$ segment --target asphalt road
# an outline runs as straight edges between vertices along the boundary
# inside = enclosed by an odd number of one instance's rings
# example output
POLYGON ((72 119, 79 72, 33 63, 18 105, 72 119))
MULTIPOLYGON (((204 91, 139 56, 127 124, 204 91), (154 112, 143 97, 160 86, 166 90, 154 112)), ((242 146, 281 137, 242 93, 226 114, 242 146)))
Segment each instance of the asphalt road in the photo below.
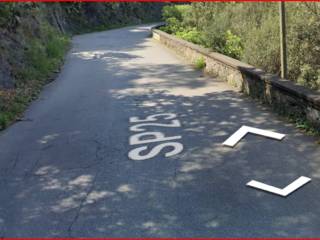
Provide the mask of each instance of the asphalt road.
POLYGON ((18 122, 0 134, 0 236, 5 237, 320 237, 320 150, 315 139, 304 135, 261 106, 242 96, 224 82, 204 76, 185 63, 172 52, 150 38, 150 26, 137 26, 103 32, 82 35, 74 38, 73 47, 58 78, 44 89, 39 99, 32 104, 25 114, 24 121, 18 122), (278 141, 248 134, 235 148, 222 147, 222 142, 243 125, 270 130, 286 134, 285 140, 278 141), (246 183, 252 179, 282 188, 301 176, 311 177, 313 181, 285 198, 247 187, 246 183), (158 125, 139 126, 142 132, 129 131, 136 124, 129 121, 132 116, 150 120, 150 115, 169 113, 177 115, 158 115, 153 118, 158 125), (164 141, 150 143, 155 136, 137 137, 147 142, 131 146, 128 139, 138 133, 159 132, 165 136, 155 137, 164 141), (132 156, 147 156, 144 160, 130 159, 127 153, 142 146, 148 147, 132 156), (174 118, 182 126, 170 127, 162 125, 170 123, 174 118), (176 142, 176 146, 167 146, 159 150, 159 144, 176 142), (162 138, 181 136, 173 140, 166 140, 162 138), (171 153, 174 148, 179 154, 171 153), (148 156, 153 148, 153 156, 148 156), (174 155, 166 157, 166 152, 174 155), (176 148, 178 144, 183 150, 176 148))

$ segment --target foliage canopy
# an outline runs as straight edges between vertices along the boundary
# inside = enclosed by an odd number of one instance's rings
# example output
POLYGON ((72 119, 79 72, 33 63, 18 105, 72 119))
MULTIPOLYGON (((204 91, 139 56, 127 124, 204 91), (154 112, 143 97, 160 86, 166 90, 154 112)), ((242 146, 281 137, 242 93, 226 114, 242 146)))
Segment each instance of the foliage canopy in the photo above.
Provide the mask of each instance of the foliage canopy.
MULTIPOLYGON (((163 17, 167 24, 162 29, 181 38, 191 42, 205 46, 221 53, 243 61, 272 73, 280 74, 280 49, 278 3, 266 2, 253 3, 225 2, 214 3, 210 2, 200 2, 191 4, 179 5, 170 5, 163 8, 163 17)), ((286 3, 288 62, 288 78, 298 83, 313 89, 320 89, 320 3, 302 2, 291 3, 286 3)))

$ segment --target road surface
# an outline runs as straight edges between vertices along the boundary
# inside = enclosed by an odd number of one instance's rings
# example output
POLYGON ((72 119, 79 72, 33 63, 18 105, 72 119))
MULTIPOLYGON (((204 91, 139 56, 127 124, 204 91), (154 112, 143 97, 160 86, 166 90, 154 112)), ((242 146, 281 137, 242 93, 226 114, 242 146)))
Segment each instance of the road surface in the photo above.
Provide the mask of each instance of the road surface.
POLYGON ((320 231, 320 151, 315 139, 304 135, 272 113, 238 93, 224 82, 204 76, 156 41, 150 38, 150 26, 145 25, 77 36, 73 40, 73 46, 57 79, 45 88, 38 99, 27 110, 22 121, 16 123, 0 134, 0 236, 5 237, 320 237, 320 231), (222 142, 243 125, 264 129, 286 134, 282 142, 249 134, 233 148, 223 146, 222 142), (312 181, 285 198, 247 187, 246 183, 253 179, 282 189, 301 176, 311 177, 312 181), (154 124, 135 126, 139 120, 154 124), (157 131, 162 136, 150 134, 157 131))

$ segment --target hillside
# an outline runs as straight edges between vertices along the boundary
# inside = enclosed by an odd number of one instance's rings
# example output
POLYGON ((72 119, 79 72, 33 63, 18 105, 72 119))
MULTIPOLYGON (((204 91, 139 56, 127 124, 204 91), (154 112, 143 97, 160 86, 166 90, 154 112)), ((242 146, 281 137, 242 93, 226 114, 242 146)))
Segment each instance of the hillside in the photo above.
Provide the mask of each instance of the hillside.
POLYGON ((163 3, 47 3, 1 3, 0 8, 0 129, 5 127, 8 123, 15 119, 17 115, 22 112, 28 102, 35 98, 43 85, 49 81, 49 80, 58 69, 68 48, 70 36, 74 34, 108 29, 116 27, 160 20, 163 3))

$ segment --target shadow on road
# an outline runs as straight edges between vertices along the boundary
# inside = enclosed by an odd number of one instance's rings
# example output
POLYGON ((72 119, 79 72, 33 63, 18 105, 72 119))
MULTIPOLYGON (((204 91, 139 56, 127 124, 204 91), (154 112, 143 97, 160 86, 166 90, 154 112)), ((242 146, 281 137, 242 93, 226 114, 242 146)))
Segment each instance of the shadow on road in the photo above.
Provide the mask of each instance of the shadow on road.
POLYGON ((216 79, 211 79, 181 62, 169 52, 147 37, 149 29, 142 27, 79 36, 74 39, 74 47, 68 58, 66 65, 57 82, 52 84, 43 94, 47 99, 35 103, 27 114, 35 121, 17 123, 0 137, 1 169, 1 202, 0 213, 3 236, 62 237, 68 236, 85 237, 291 237, 308 237, 320 235, 319 222, 320 204, 314 196, 319 188, 313 184, 309 184, 286 199, 248 188, 244 185, 252 179, 283 187, 302 175, 312 177, 314 182, 318 181, 320 174, 319 152, 311 138, 304 136, 263 108, 253 103, 216 79), (182 124, 181 128, 169 129, 151 128, 147 130, 164 132, 167 136, 181 135, 184 151, 179 155, 169 158, 160 156, 144 161, 133 161, 128 158, 130 131, 129 117, 135 116, 144 117, 158 113, 175 113, 182 124), (280 142, 249 135, 233 149, 222 147, 221 143, 242 125, 247 125, 287 133, 286 139, 280 142), (20 133, 20 141, 15 137, 20 133))

